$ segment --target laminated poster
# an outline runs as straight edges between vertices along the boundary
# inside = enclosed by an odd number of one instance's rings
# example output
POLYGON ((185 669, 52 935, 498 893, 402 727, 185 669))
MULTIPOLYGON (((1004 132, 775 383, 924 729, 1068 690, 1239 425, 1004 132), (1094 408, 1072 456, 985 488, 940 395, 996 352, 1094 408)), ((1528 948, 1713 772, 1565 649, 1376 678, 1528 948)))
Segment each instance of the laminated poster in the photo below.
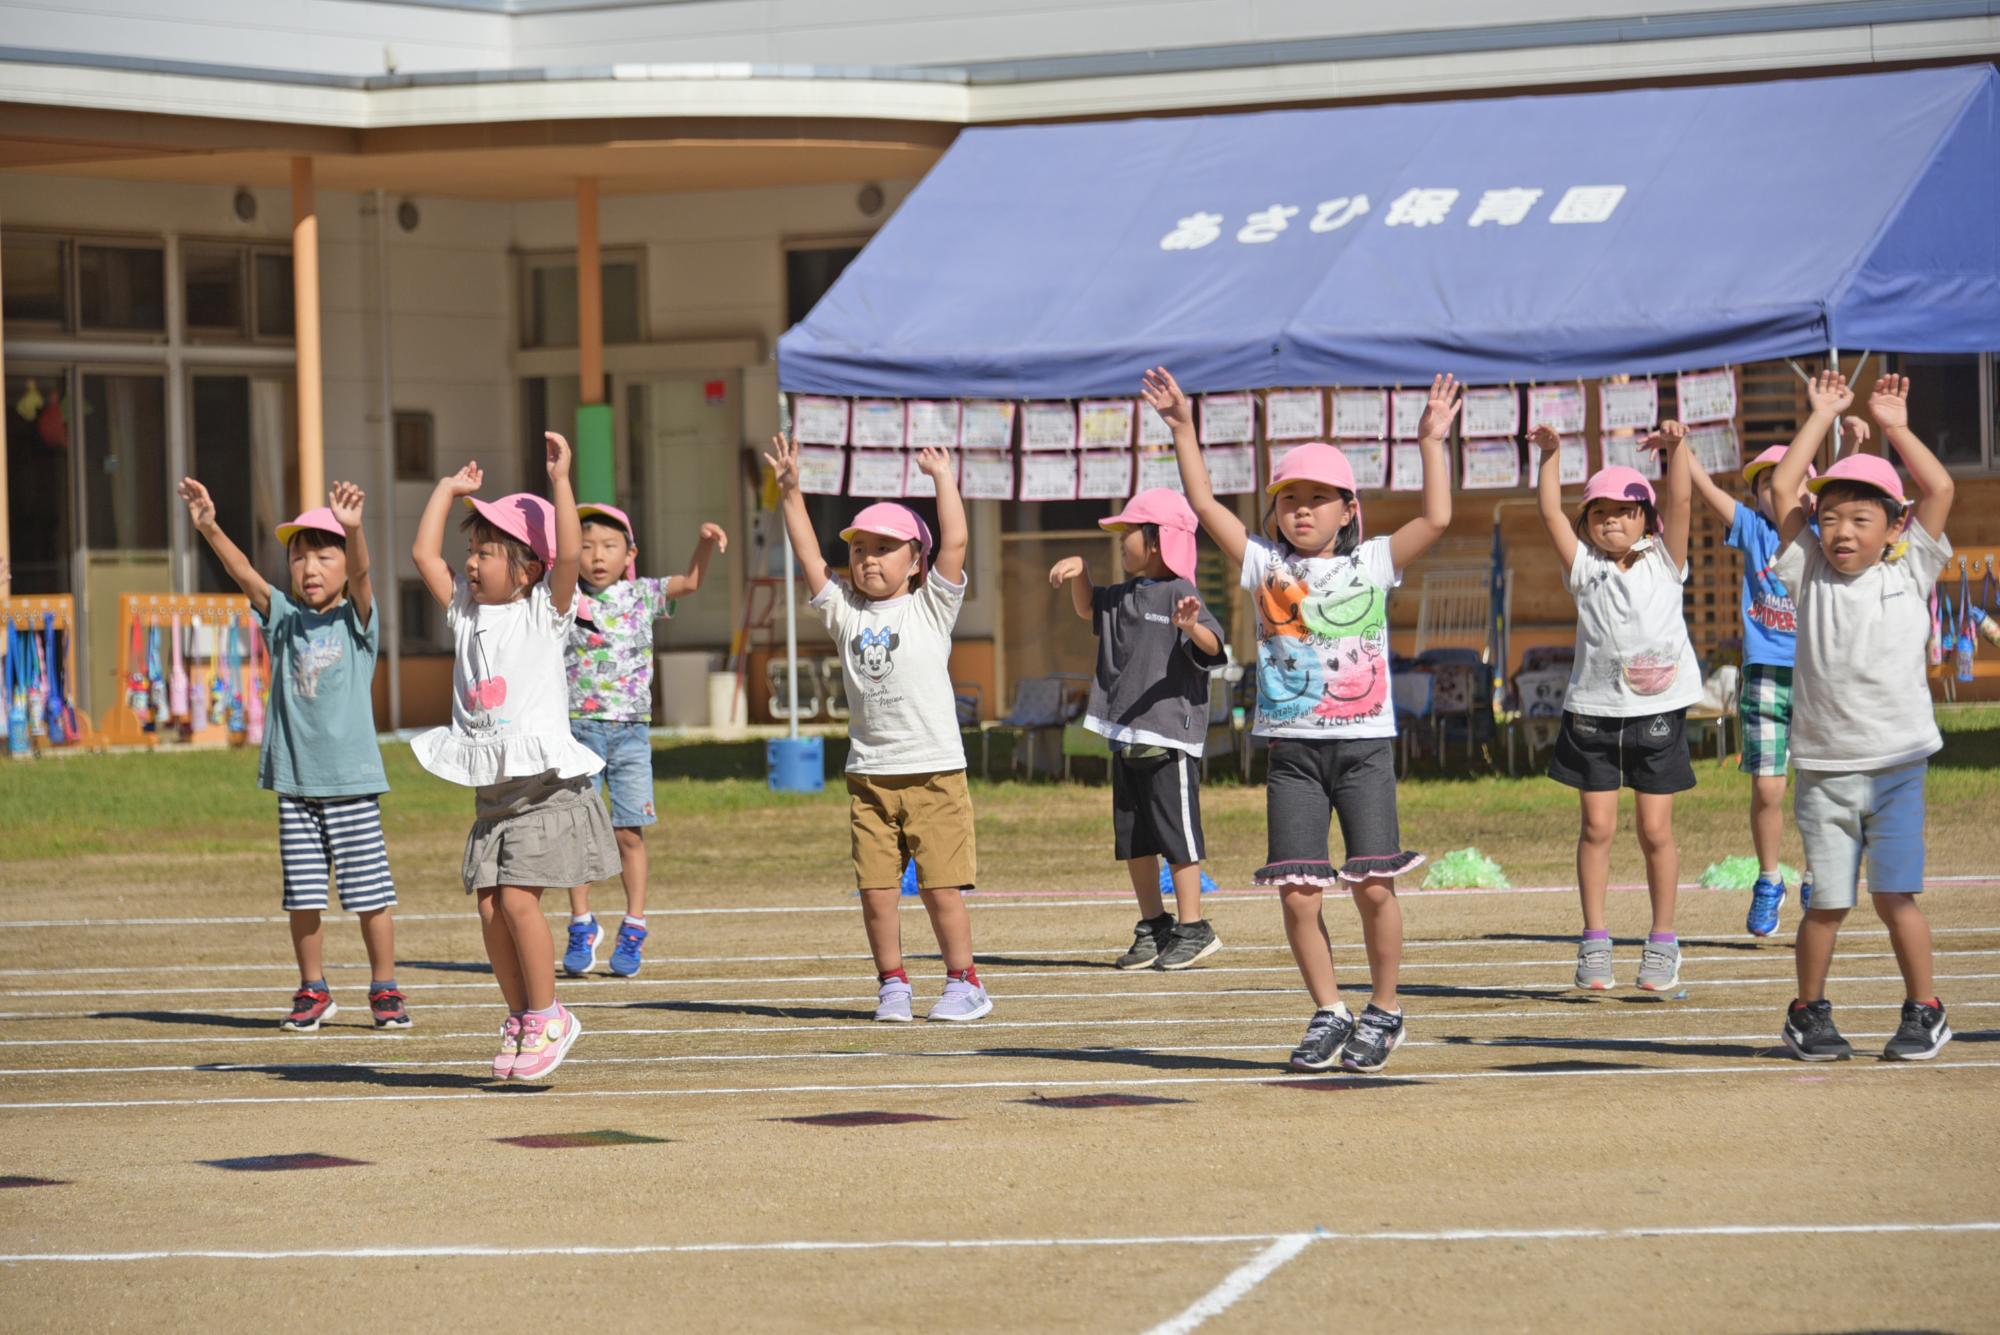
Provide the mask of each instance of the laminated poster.
POLYGON ((1381 440, 1387 438, 1389 425, 1387 392, 1380 390, 1352 390, 1343 389, 1333 391, 1334 411, 1333 436, 1345 439, 1381 440))
POLYGON ((969 400, 961 406, 961 446, 968 450, 1008 450, 1012 447, 1015 406, 1012 402, 989 400, 969 400))
POLYGON ((955 401, 910 400, 906 405, 906 442, 912 449, 925 447, 954 448, 959 444, 960 428, 960 405, 955 401))
POLYGON ((1423 483, 1423 460, 1420 446, 1415 443, 1395 442, 1391 449, 1391 471, 1390 486, 1393 491, 1420 491, 1423 483))
MULTIPOLYGON (((923 472, 918 463, 919 451, 912 450, 907 453, 903 487, 903 496, 934 498, 937 493, 936 483, 929 475, 923 472)), ((952 461, 953 474, 955 479, 962 471, 958 457, 954 455, 952 461)))
POLYGON ((1684 447, 1693 449, 1695 458, 1710 475, 1723 472, 1734 473, 1741 468, 1742 460, 1739 440, 1733 423, 1718 423, 1690 430, 1684 447))
POLYGON ((1599 386, 1601 431, 1651 431, 1658 424, 1658 382, 1646 376, 1623 383, 1604 382, 1599 386))
POLYGON ((1465 441, 1461 446, 1463 486, 1467 490, 1519 487, 1521 474, 1518 442, 1512 439, 1478 439, 1465 441))
MULTIPOLYGON (((1563 435, 1558 456, 1559 480, 1563 486, 1582 485, 1588 478, 1588 449, 1586 437, 1580 435, 1563 435)), ((1529 486, 1538 483, 1542 456, 1541 450, 1531 442, 1528 447, 1529 465, 1529 486)))
POLYGON ((1072 450, 1076 448, 1078 437, 1076 409, 1069 402, 1031 402, 1022 405, 1022 450, 1027 451, 1072 450))
POLYGON ((1679 420, 1690 425, 1733 420, 1736 415, 1736 392, 1734 371, 1726 368, 1718 371, 1690 373, 1679 376, 1676 385, 1679 420))
POLYGON ((1250 443, 1255 439, 1254 397, 1247 393, 1232 394, 1208 394, 1199 397, 1199 441, 1203 445, 1250 443))
POLYGON ((1137 411, 1137 432, 1139 445, 1143 448, 1171 448, 1173 444, 1172 429, 1152 406, 1141 402, 1137 411))
POLYGON ((850 406, 846 399, 799 395, 793 401, 793 431, 800 445, 844 446, 849 442, 850 406))
POLYGON ((1657 453, 1639 448, 1640 436, 1626 434, 1604 437, 1602 441, 1603 466, 1607 467, 1620 466, 1632 468, 1650 480, 1657 480, 1661 477, 1660 461, 1657 453))
POLYGON ((861 450, 852 453, 847 491, 854 497, 902 497, 906 458, 903 452, 861 450))
POLYGON ((1392 437, 1399 440, 1416 440, 1420 435, 1421 420, 1428 403, 1428 390, 1394 390, 1392 394, 1392 437))
POLYGON ((1561 436, 1580 436, 1585 430, 1587 403, 1580 384, 1532 386, 1528 391, 1528 431, 1545 424, 1551 426, 1561 436))
POLYGON ((966 500, 1013 500, 1015 478, 1012 454, 1002 452, 966 451, 960 459, 961 493, 966 500))
POLYGON ((1078 481, 1078 461, 1075 452, 1047 453, 1022 455, 1019 499, 1024 501, 1076 500, 1078 481))
POLYGON ((903 403, 895 400, 858 400, 853 403, 852 444, 858 447, 873 448, 901 448, 905 445, 906 415, 903 403))
POLYGON ((839 448, 816 446, 801 446, 799 459, 800 491, 805 494, 818 495, 840 495, 845 477, 846 451, 839 448))
POLYGON ((1081 447, 1088 450, 1129 449, 1134 441, 1135 401, 1126 400, 1085 400, 1079 404, 1079 439, 1081 447))
POLYGON ((1122 499, 1132 494, 1133 456, 1129 450, 1111 451, 1085 451, 1080 456, 1077 499, 1122 499))
POLYGON ((1324 394, 1318 389, 1299 390, 1270 390, 1266 396, 1266 436, 1271 441, 1320 439, 1324 436, 1324 394))
POLYGON ((1390 447, 1384 443, 1348 443, 1340 447, 1353 470, 1357 487, 1362 490, 1380 490, 1388 487, 1390 447))
MULTIPOLYGON (((1256 490, 1255 451, 1252 445, 1215 447, 1204 452, 1213 491, 1219 495, 1251 494, 1256 490)), ((1162 481, 1151 485, 1169 486, 1177 490, 1183 490, 1178 468, 1170 454, 1167 461, 1173 465, 1171 481, 1162 481)))
POLYGON ((1473 388, 1465 391, 1461 419, 1461 432, 1466 437, 1517 437, 1521 434, 1520 397, 1514 386, 1473 388))

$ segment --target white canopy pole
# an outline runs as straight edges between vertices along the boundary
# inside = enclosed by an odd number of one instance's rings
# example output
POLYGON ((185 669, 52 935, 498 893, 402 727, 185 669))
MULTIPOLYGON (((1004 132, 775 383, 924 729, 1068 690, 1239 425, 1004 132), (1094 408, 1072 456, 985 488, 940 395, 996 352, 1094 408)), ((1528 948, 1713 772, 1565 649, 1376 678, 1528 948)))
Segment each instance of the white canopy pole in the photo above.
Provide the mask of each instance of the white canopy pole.
POLYGON ((788 660, 788 711, 789 737, 796 740, 799 734, 798 719, 798 700, 797 627, 794 552, 787 527, 784 538, 786 637, 788 660))
MULTIPOLYGON (((1843 442, 1843 425, 1840 415, 1836 414, 1832 427, 1831 438, 1833 459, 1837 461, 1842 456, 1843 442)), ((1840 369, 1840 354, 1837 346, 1830 346, 1829 353, 1831 368, 1837 373, 1840 369)))

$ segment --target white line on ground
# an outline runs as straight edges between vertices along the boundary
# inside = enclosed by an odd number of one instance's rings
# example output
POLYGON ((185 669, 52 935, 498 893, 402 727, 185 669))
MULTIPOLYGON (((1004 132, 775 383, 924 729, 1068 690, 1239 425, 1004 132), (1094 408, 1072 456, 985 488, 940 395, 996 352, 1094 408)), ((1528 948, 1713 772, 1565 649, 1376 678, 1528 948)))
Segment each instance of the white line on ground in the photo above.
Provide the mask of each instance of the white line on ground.
MULTIPOLYGON (((506 1259, 530 1257, 574 1257, 873 1251, 936 1251, 1274 1243, 1298 1234, 1253 1233, 1049 1238, 960 1238, 573 1245, 440 1244, 424 1246, 283 1249, 222 1248, 104 1252, 0 1253, 0 1263, 123 1263, 165 1260, 279 1261, 296 1260, 506 1259)), ((1324 1242, 1438 1244, 1531 1241, 1611 1241, 1684 1238, 1810 1235, 1822 1236, 1981 1233, 2000 1231, 2000 1221, 1971 1220, 1946 1222, 1801 1223, 1515 1229, 1466 1229, 1347 1232, 1320 1231, 1306 1236, 1324 1242)))
POLYGON ((1284 1265, 1300 1254, 1321 1235, 1313 1233, 1295 1233, 1282 1236, 1230 1273, 1216 1286, 1177 1316, 1151 1328, 1147 1335, 1186 1335, 1212 1318, 1226 1311, 1284 1265))

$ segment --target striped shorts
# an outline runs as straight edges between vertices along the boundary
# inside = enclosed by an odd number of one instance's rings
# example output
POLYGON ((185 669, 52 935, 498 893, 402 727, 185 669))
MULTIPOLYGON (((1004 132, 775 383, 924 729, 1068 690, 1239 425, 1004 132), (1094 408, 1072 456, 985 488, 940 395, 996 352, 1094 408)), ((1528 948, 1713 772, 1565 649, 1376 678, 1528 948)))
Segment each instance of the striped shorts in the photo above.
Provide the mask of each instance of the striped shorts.
POLYGON ((279 794, 280 849, 283 873, 283 907, 288 911, 323 910, 329 906, 329 877, 337 884, 341 908, 348 912, 366 912, 394 906, 397 902, 381 821, 378 796, 315 799, 279 794))

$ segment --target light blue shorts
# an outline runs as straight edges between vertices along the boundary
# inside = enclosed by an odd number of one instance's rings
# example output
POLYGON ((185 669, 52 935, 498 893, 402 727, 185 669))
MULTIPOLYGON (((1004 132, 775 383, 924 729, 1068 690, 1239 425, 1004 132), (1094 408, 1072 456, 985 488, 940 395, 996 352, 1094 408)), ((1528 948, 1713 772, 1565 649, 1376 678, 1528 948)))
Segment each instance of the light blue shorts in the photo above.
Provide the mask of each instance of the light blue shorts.
POLYGON ((614 828, 633 828, 653 825, 657 820, 654 798, 652 758, 648 727, 646 723, 585 719, 571 719, 572 736, 605 761, 605 768, 592 778, 593 790, 601 794, 608 780, 611 796, 611 822, 614 828))
POLYGON ((1849 772, 1799 771, 1796 784, 1795 817, 1813 875, 1812 909, 1849 909, 1856 904, 1864 855, 1870 893, 1921 893, 1925 871, 1925 785, 1928 762, 1921 760, 1887 769, 1849 772))

